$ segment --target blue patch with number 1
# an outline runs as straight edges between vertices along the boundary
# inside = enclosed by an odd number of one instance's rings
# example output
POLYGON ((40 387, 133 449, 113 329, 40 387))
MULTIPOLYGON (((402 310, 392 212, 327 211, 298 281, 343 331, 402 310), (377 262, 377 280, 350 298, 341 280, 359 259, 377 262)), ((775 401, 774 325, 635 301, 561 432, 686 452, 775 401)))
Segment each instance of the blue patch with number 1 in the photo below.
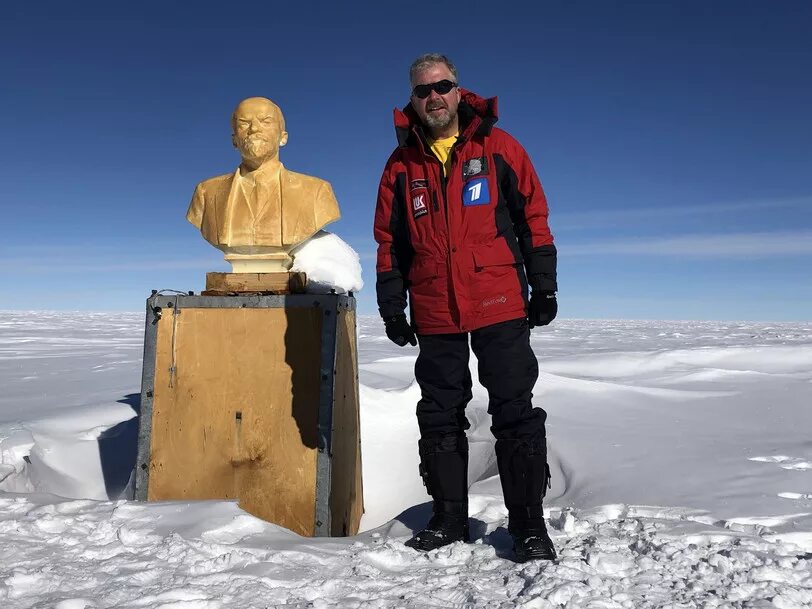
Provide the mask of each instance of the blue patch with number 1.
POLYGON ((463 202, 464 206, 486 205, 490 202, 487 176, 469 181, 464 187, 463 194, 463 202))

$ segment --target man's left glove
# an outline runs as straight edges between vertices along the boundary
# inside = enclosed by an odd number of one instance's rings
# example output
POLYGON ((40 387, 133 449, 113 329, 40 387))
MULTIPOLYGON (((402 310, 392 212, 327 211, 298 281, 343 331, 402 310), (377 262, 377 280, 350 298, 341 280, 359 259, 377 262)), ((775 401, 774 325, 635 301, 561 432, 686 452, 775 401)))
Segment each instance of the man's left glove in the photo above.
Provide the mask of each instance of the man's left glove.
POLYGON ((528 322, 530 328, 547 325, 554 320, 557 314, 557 301, 555 292, 547 291, 535 291, 534 289, 529 303, 528 322))
POLYGON ((417 340, 414 331, 408 322, 405 314, 398 314, 384 319, 386 335, 390 340, 399 346, 404 347, 407 343, 413 346, 417 346, 417 340))

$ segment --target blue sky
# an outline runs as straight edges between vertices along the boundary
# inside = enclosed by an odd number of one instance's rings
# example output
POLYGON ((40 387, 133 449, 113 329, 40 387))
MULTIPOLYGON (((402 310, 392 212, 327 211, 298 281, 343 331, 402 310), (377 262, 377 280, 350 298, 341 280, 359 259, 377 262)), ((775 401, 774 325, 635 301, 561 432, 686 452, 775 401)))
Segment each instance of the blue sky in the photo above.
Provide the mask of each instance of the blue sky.
POLYGON ((300 3, 189 4, 185 3, 32 3, 5 8, 0 28, 0 174, 5 187, 0 195, 0 309, 56 309, 141 310, 151 289, 201 290, 207 271, 227 271, 226 262, 183 217, 197 181, 234 170, 240 158, 230 145, 229 115, 240 98, 257 95, 273 98, 284 110, 291 139, 281 154, 286 167, 331 181, 344 217, 331 228, 361 254, 366 287, 358 296, 361 313, 374 313, 374 243, 371 230, 377 184, 384 163, 395 144, 391 110, 408 102, 408 65, 418 53, 444 51, 457 63, 462 85, 484 96, 499 96, 500 123, 528 149, 550 200, 550 222, 559 250, 559 303, 562 317, 755 320, 810 320, 812 313, 812 5, 807 2, 677 2, 403 3, 300 3))

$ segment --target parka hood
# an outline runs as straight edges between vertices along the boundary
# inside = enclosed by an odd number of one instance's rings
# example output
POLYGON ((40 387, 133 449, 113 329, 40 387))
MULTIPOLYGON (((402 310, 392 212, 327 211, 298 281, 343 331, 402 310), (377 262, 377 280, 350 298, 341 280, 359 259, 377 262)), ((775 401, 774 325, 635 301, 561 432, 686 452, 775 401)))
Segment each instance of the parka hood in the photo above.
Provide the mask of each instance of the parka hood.
MULTIPOLYGON (((461 98, 458 110, 460 126, 460 135, 468 140, 475 135, 487 135, 498 119, 497 104, 497 97, 485 98, 463 88, 460 88, 461 98)), ((398 144, 405 147, 412 133, 422 132, 423 128, 421 121, 410 101, 403 109, 394 108, 394 122, 398 144)))

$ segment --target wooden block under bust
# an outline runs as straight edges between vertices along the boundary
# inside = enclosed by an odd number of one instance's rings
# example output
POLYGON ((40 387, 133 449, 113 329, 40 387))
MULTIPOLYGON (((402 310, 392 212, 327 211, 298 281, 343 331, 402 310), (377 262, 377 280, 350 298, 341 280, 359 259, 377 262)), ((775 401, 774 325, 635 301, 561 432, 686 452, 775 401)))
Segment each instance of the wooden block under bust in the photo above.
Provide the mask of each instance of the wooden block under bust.
POLYGON ((231 273, 211 272, 206 274, 206 289, 201 295, 219 296, 233 294, 287 294, 304 293, 307 281, 306 274, 301 272, 287 273, 231 273))

